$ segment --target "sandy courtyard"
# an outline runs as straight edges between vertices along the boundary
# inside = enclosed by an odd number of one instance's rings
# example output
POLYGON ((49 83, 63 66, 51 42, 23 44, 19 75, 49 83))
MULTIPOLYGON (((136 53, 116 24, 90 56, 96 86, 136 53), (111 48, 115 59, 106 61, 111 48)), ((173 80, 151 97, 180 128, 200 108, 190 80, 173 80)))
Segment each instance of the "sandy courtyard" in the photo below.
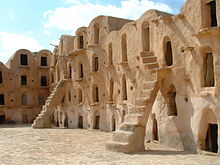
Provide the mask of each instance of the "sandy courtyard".
POLYGON ((123 164, 136 165, 220 165, 220 158, 215 156, 197 155, 181 152, 169 150, 167 148, 154 144, 154 150, 151 149, 152 145, 147 146, 151 150, 142 153, 132 154, 115 153, 113 152, 105 151, 105 143, 111 138, 111 133, 90 130, 70 129, 33 129, 28 126, 21 126, 13 129, 11 126, 1 126, 0 131, 0 164, 13 165, 13 164, 20 165, 56 165, 61 164, 82 165, 86 164, 113 165, 123 164))

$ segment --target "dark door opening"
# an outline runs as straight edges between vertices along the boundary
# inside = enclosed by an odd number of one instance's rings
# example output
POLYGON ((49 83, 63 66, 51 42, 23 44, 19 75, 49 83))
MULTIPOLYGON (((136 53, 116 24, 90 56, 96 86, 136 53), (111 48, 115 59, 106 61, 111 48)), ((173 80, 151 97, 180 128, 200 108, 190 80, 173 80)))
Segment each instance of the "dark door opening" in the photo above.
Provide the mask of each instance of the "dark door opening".
POLYGON ((218 152, 218 125, 216 124, 209 124, 209 125, 206 136, 206 141, 205 139, 206 145, 206 151, 208 151, 216 153, 218 152))
POLYGON ((213 54, 211 53, 207 53, 206 56, 204 65, 205 71, 205 87, 213 87, 215 86, 214 71, 213 58, 213 54))
POLYGON ((79 37, 79 48, 82 49, 83 49, 84 45, 84 40, 82 35, 80 36, 79 37))
POLYGON ((47 57, 41 57, 41 66, 47 66, 47 57))
POLYGON ((100 116, 98 114, 95 118, 95 125, 94 129, 99 129, 100 120, 100 116))
POLYGON ((116 129, 116 124, 115 117, 113 117, 112 120, 112 131, 115 131, 116 129))
POLYGON ((83 128, 83 117, 81 116, 79 116, 78 123, 78 128, 82 128, 81 129, 83 128))
POLYGON ((0 115, 0 124, 5 124, 5 115, 0 115))
POLYGON ((47 86, 47 77, 45 76, 41 76, 41 86, 47 86))
POLYGON ((68 116, 66 116, 64 123, 64 127, 68 128, 68 116))
POLYGON ((172 48, 171 41, 168 41, 166 44, 166 49, 165 58, 167 66, 172 66, 173 64, 173 57, 172 48))
POLYGON ((28 65, 28 59, 27 54, 21 54, 20 57, 20 64, 22 65, 26 65, 24 66, 28 65))
POLYGON ((158 141, 159 140, 158 135, 158 128, 157 119, 156 121, 155 117, 154 115, 153 124, 153 140, 157 140, 158 141))
POLYGON ((27 76, 25 75, 21 75, 21 85, 27 85, 27 76))
POLYGON ((4 83, 3 82, 2 70, 1 72, 0 70, 0 84, 4 83))
POLYGON ((212 1, 207 4, 210 8, 211 23, 211 27, 218 26, 217 23, 216 7, 216 1, 214 1, 216 0, 212 1))
POLYGON ((28 123, 28 115, 26 114, 22 114, 22 122, 24 123, 28 123))
POLYGON ((5 94, 0 94, 0 105, 4 105, 5 104, 4 95, 5 94))

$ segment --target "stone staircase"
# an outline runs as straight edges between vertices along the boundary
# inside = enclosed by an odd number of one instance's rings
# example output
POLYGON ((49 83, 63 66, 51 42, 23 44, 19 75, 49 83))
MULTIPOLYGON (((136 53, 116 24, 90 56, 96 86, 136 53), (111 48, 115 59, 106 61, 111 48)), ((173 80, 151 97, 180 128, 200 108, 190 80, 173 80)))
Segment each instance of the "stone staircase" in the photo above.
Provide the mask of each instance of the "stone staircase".
POLYGON ((62 92, 62 88, 64 84, 67 80, 65 79, 63 79, 59 81, 53 89, 51 93, 47 99, 44 106, 43 105, 41 113, 37 116, 32 125, 32 128, 51 128, 51 120, 50 118, 53 111, 60 103, 62 99, 61 92, 62 92))
POLYGON ((159 66, 156 58, 152 52, 142 52, 141 55, 142 60, 144 69, 147 73, 147 77, 144 83, 143 84, 143 89, 140 94, 139 98, 135 100, 134 106, 130 109, 128 110, 128 114, 126 114, 124 121, 125 122, 121 124, 120 129, 114 132, 113 133, 112 141, 108 142, 106 145, 106 149, 112 151, 118 152, 129 153, 143 151, 145 150, 144 143, 145 131, 145 127, 149 114, 151 110, 156 97, 158 91, 157 80, 157 69, 159 66))

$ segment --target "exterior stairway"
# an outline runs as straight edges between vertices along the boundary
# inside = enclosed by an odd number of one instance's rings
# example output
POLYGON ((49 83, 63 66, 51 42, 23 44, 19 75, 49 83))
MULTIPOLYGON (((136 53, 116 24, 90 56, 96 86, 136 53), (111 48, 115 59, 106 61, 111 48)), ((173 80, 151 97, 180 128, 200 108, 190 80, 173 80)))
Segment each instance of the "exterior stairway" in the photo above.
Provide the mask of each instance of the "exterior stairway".
POLYGON ((141 55, 143 62, 143 66, 145 71, 148 73, 145 81, 143 84, 143 89, 140 94, 139 98, 135 100, 135 102, 133 108, 129 109, 128 112, 125 117, 124 123, 121 124, 120 129, 114 132, 113 133, 112 141, 111 141, 106 145, 106 149, 111 151, 129 153, 143 151, 145 150, 144 144, 145 128, 146 123, 156 97, 158 91, 157 80, 157 69, 159 66, 156 58, 152 52, 142 52, 141 55))
POLYGON ((67 80, 63 79, 64 80, 60 80, 53 89, 50 95, 47 99, 44 106, 43 105, 41 113, 37 116, 32 125, 32 128, 51 128, 51 121, 50 117, 53 111, 61 101, 62 95, 61 97, 62 87, 67 80))

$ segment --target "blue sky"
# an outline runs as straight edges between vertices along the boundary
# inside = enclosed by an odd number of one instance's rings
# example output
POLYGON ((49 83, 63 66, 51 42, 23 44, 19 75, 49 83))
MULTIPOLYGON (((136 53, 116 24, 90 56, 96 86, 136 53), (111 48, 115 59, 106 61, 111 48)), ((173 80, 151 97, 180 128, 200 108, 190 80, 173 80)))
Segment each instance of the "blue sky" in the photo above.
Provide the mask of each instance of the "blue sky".
POLYGON ((61 35, 66 34, 74 35, 77 28, 81 26, 88 26, 91 20, 98 15, 108 15, 130 19, 137 19, 146 11, 152 8, 175 14, 178 13, 185 0, 6 0, 0 2, 0 18, 1 22, 0 29, 0 61, 5 63, 16 50, 23 48, 33 51, 37 51, 44 48, 52 50, 53 48, 49 43, 57 44, 61 35))

